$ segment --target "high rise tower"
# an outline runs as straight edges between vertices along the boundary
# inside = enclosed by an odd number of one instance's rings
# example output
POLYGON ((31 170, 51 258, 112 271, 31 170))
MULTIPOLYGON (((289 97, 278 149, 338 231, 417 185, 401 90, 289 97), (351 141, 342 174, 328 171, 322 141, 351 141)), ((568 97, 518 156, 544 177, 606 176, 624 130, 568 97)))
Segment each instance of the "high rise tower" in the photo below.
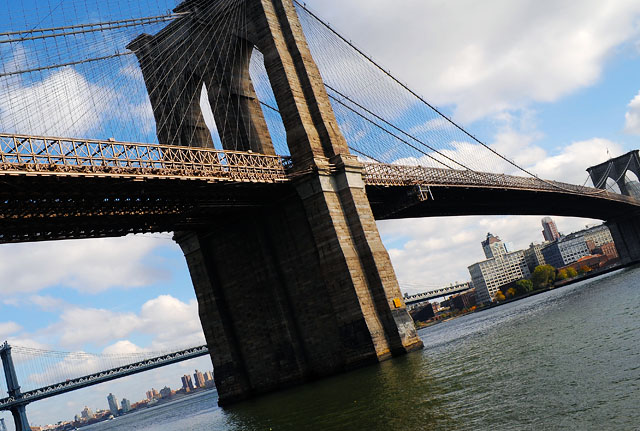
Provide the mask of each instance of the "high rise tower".
POLYGON ((117 416, 119 412, 118 401, 115 396, 111 393, 110 393, 107 398, 109 406, 109 409, 114 416, 117 416))
POLYGON ((506 246, 499 237, 495 236, 488 232, 486 240, 481 242, 486 258, 490 259, 505 255, 508 251, 506 246))
POLYGON ((541 222, 543 229, 542 233, 545 240, 548 241, 553 241, 561 237, 558 231, 555 222, 549 217, 544 217, 541 222))

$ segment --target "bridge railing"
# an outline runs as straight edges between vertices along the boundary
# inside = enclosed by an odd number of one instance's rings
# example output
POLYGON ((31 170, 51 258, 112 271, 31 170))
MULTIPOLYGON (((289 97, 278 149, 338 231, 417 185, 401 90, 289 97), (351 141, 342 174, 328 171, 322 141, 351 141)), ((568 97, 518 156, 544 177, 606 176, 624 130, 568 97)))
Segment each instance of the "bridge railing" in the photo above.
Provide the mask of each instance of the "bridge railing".
POLYGON ((369 185, 390 186, 415 185, 481 187, 490 187, 542 191, 560 191, 577 194, 589 194, 603 196, 616 200, 632 202, 638 202, 632 198, 598 189, 554 181, 550 181, 532 177, 523 177, 504 174, 425 167, 376 163, 364 163, 365 171, 365 182, 369 185))
POLYGON ((201 178, 209 180, 221 179, 241 181, 270 182, 287 180, 287 170, 291 164, 290 158, 249 152, 231 151, 206 148, 139 143, 118 142, 113 140, 88 140, 5 134, 0 134, 0 171, 19 174, 27 174, 36 172, 70 176, 81 174, 194 178, 201 178))

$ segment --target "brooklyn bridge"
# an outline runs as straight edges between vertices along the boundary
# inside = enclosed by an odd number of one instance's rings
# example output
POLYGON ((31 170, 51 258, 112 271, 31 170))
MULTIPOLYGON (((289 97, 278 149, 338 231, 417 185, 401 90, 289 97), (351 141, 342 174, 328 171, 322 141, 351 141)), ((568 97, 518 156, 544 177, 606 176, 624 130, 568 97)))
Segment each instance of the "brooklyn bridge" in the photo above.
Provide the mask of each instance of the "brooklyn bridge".
MULTIPOLYGON (((184 252, 198 300, 200 317, 214 368, 220 404, 226 404, 405 354, 422 346, 404 304, 391 262, 376 227, 376 220, 467 215, 561 215, 603 219, 609 226, 624 264, 640 260, 640 200, 609 190, 611 181, 623 184, 626 170, 637 169, 637 152, 590 171, 593 187, 547 180, 520 166, 462 128, 295 0, 188 0, 176 6, 162 1, 143 15, 126 1, 92 23, 69 22, 53 28, 14 29, 0 34, 0 45, 9 47, 12 56, 0 72, 2 111, 0 126, 0 242, 7 243, 120 236, 148 232, 171 232, 184 252)), ((16 397, 9 404, 19 429, 27 429, 23 403, 16 397)))

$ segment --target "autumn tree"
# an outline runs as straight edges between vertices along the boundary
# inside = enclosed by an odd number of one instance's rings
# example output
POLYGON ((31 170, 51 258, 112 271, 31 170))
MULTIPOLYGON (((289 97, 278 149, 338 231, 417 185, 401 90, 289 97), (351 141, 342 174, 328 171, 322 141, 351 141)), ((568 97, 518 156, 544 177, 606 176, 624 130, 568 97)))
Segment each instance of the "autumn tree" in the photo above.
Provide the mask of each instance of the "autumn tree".
POLYGON ((506 300, 506 298, 502 291, 498 290, 495 295, 495 300, 499 302, 506 300))
POLYGON ((567 269, 567 273, 570 278, 573 278, 578 276, 578 273, 575 268, 571 267, 570 267, 568 268, 567 269))
POLYGON ((562 269, 558 271, 557 278, 559 280, 564 280, 568 278, 570 278, 569 277, 567 269, 562 269))
POLYGON ((584 265, 580 268, 579 272, 581 275, 592 271, 592 268, 586 265, 584 265))

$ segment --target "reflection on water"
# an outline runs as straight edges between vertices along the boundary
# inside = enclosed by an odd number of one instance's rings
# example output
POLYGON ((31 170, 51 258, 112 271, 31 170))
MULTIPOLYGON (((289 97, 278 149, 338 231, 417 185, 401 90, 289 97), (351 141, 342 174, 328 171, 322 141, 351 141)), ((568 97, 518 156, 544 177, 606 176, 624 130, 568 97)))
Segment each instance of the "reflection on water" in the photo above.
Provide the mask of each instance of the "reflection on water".
POLYGON ((241 404, 225 410, 215 407, 217 399, 215 392, 194 397, 92 427, 97 430, 117 429, 190 431, 195 430, 245 431, 328 430, 565 430, 639 429, 640 412, 640 270, 635 269, 567 287, 440 324, 420 331, 426 349, 397 359, 241 404))

